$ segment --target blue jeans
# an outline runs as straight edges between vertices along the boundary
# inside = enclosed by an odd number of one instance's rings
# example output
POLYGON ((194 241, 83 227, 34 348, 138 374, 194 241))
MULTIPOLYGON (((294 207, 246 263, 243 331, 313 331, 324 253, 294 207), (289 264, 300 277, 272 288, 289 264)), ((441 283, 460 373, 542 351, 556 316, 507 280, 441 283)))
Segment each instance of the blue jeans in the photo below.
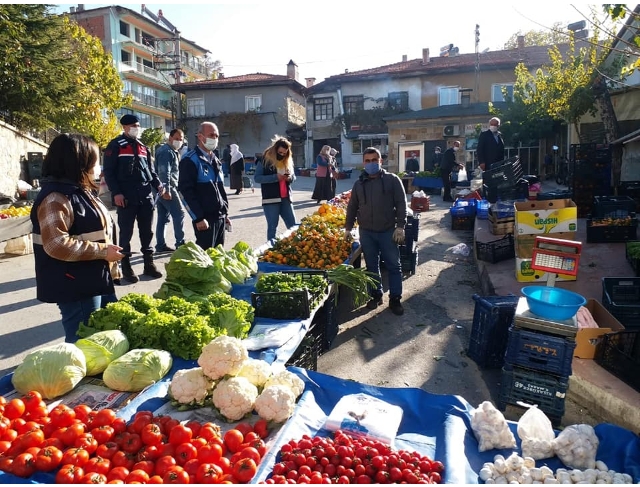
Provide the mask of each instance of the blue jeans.
POLYGON ((166 200, 159 198, 157 206, 156 243, 156 249, 161 249, 166 246, 165 235, 165 230, 170 218, 172 219, 176 248, 183 244, 185 236, 184 229, 185 212, 180 202, 176 197, 170 200, 166 200))
POLYGON ((65 342, 74 343, 79 339, 77 333, 81 322, 88 326, 90 314, 100 308, 103 308, 109 303, 118 301, 115 294, 108 295, 96 296, 78 301, 61 303, 58 303, 62 318, 62 324, 65 331, 65 342))
POLYGON ((375 290, 371 290, 372 296, 381 297, 383 292, 380 270, 380 256, 383 259, 388 272, 389 290, 390 298, 402 298, 402 275, 399 248, 392 238, 394 229, 383 232, 376 232, 359 229, 361 247, 363 252, 367 270, 375 275, 377 286, 375 290))
POLYGON ((264 212, 267 222, 267 240, 269 241, 275 238, 280 217, 282 217, 286 227, 288 229, 296 225, 296 219, 292 203, 289 198, 283 198, 281 202, 268 204, 263 205, 264 212))

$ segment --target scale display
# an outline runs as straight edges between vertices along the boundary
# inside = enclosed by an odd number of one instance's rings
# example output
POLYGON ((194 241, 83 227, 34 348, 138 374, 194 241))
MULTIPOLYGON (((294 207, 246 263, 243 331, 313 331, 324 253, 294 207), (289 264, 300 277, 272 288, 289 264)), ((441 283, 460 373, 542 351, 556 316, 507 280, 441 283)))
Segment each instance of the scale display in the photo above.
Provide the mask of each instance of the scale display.
MULTIPOLYGON (((531 266, 532 269, 539 270, 552 273, 554 280, 557 273, 576 276, 578 271, 580 255, 582 246, 581 242, 545 237, 536 236, 533 251, 531 266)), ((548 281, 548 286, 553 284, 548 281)))

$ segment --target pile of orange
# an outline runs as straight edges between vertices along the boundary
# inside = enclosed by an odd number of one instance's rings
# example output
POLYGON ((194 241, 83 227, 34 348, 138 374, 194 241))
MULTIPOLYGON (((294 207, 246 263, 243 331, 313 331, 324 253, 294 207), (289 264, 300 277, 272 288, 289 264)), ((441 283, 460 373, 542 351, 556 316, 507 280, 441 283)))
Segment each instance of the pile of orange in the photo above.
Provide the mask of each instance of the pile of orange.
POLYGON ((344 228, 346 219, 346 209, 342 207, 338 207, 324 202, 315 213, 311 216, 306 217, 302 220, 303 222, 308 219, 315 219, 324 222, 331 227, 340 228, 344 228))

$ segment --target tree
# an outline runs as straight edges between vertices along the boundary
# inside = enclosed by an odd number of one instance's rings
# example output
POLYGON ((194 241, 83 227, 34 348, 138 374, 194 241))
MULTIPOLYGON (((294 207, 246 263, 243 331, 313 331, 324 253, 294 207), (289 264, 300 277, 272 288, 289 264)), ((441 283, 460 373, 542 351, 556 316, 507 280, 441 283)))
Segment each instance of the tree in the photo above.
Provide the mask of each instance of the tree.
POLYGON ((604 4, 603 9, 610 19, 614 21, 621 21, 627 18, 632 30, 635 26, 635 32, 631 31, 632 33, 629 40, 621 38, 616 38, 618 43, 617 50, 620 54, 620 58, 628 61, 621 71, 621 76, 627 76, 633 73, 635 70, 640 68, 640 31, 637 25, 640 21, 640 6, 636 6, 634 10, 629 9, 627 5, 623 4, 604 4), (629 56, 630 53, 635 53, 635 58, 629 56))
POLYGON ((153 155, 155 155, 155 151, 158 145, 162 144, 165 138, 165 131, 161 128, 149 128, 144 131, 140 137, 141 142, 151 149, 153 155))
POLYGON ((511 36, 504 45, 504 50, 515 49, 518 47, 518 37, 524 36, 524 46, 546 46, 564 43, 567 41, 568 31, 562 26, 567 24, 566 23, 560 22, 555 22, 549 30, 532 30, 528 31, 523 34, 521 30, 511 36))

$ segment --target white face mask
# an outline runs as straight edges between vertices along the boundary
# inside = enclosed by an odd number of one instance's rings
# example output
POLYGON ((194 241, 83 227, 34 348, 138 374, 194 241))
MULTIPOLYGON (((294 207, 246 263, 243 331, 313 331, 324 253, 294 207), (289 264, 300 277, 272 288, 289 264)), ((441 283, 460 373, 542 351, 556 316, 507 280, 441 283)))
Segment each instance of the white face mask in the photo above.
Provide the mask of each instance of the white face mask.
POLYGON ((455 152, 459 151, 459 147, 453 147, 454 152, 455 152))
POLYGON ((210 138, 206 138, 206 140, 204 144, 203 144, 207 150, 212 151, 216 149, 218 145, 218 139, 210 138))
POLYGON ((498 127, 493 125, 489 127, 489 130, 494 133, 496 133, 498 131, 498 127))
POLYGON ((139 136, 140 132, 140 128, 138 127, 132 127, 127 131, 128 135, 132 138, 136 138, 139 136))
POLYGON ((177 140, 175 140, 171 142, 172 147, 176 150, 178 150, 182 147, 183 143, 184 142, 177 140))
POLYGON ((93 178, 94 180, 98 180, 100 177, 102 171, 100 163, 98 163, 100 162, 96 163, 93 169, 93 178))

